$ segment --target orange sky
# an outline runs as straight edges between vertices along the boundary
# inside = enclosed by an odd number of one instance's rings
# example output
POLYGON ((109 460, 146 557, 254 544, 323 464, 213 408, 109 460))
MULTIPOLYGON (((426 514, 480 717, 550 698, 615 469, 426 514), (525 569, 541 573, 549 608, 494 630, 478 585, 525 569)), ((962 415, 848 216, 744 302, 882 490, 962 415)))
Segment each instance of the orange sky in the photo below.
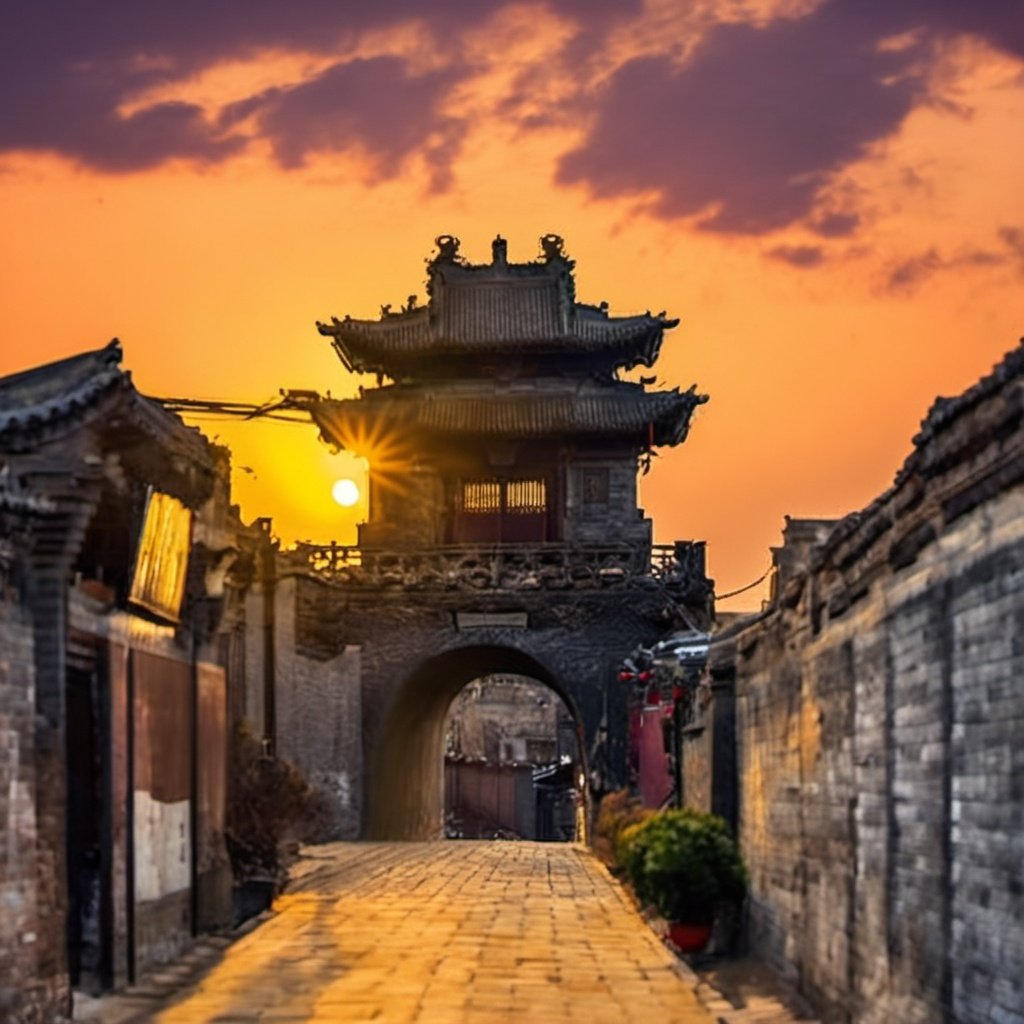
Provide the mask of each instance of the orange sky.
MULTIPOLYGON (((347 375, 313 324, 332 315, 370 316, 422 289, 436 235, 454 233, 471 261, 487 261, 495 233, 508 237, 510 260, 532 260, 541 234, 559 233, 577 264, 577 297, 609 302, 612 314, 665 309, 683 323, 665 338, 658 383, 709 392, 684 446, 662 454, 640 486, 659 541, 704 537, 720 593, 741 587, 764 572, 785 515, 838 516, 862 506, 888 485, 934 395, 958 393, 987 371, 1024 334, 1024 131, 1024 72, 1018 39, 1001 40, 998 24, 921 23, 903 36, 888 23, 863 27, 850 80, 819 96, 798 83, 781 99, 800 110, 745 116, 758 94, 755 81, 741 97, 710 92, 701 53, 731 54, 761 54, 806 43, 787 31, 836 33, 829 4, 772 4, 738 14, 743 5, 648 3, 581 33, 576 4, 492 5, 489 13, 439 26, 410 20, 400 5, 335 39, 329 51, 298 36, 233 45, 229 28, 194 55, 185 36, 170 55, 126 36, 117 67, 147 58, 161 74, 102 94, 114 113, 76 112, 74 95, 40 98, 39 122, 0 129, 0 374, 121 339, 137 385, 147 394, 263 401, 285 386, 351 394, 360 382, 347 375), (232 103, 251 100, 263 113, 232 115, 247 134, 229 153, 194 142, 151 152, 115 146, 139 111, 195 109, 207 126, 232 103), (362 94, 347 78, 341 94, 309 92, 305 107, 285 106, 337 69, 400 73, 424 94, 423 109, 407 113, 409 97, 378 85, 362 94), (62 104, 97 125, 88 137, 49 129, 62 104), (877 112, 855 79, 861 73, 876 83, 877 112), (771 140, 757 135, 763 117, 775 118, 771 140), (899 107, 890 91, 913 76, 899 107), (364 105, 341 119, 338 103, 364 105), (689 84, 703 97, 695 115, 689 84)), ((330 500, 331 482, 364 468, 321 447, 311 427, 216 422, 203 427, 234 450, 236 495, 246 517, 270 514, 281 537, 351 540, 363 506, 344 511, 330 500)), ((724 606, 756 607, 762 587, 724 606)))

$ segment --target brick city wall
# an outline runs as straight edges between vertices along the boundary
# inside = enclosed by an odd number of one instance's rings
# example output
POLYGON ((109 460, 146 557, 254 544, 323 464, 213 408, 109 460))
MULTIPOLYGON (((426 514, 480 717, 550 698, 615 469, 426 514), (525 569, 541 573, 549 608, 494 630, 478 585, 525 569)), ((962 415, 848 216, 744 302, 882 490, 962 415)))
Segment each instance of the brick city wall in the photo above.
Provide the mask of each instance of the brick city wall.
POLYGON ((275 599, 275 669, 277 754, 295 764, 309 781, 326 799, 333 813, 326 827, 330 838, 351 838, 359 836, 362 807, 363 771, 360 648, 342 644, 339 652, 327 657, 323 651, 304 649, 296 640, 296 579, 287 577, 277 584, 275 599))
POLYGON ((891 491, 829 531, 816 521, 789 521, 772 602, 765 613, 722 645, 736 672, 741 843, 751 874, 749 929, 752 947, 792 979, 827 1021, 1020 1024, 1024 1011, 1024 745, 1020 740, 1024 711, 1024 539, 1024 347, 1011 354, 989 377, 955 400, 936 403, 891 491))
MULTIPOLYGON (((435 834, 441 823, 439 800, 445 717, 451 701, 467 682, 495 672, 526 675, 553 686, 563 697, 584 732, 584 749, 590 751, 607 714, 608 734, 597 769, 613 784, 622 785, 625 757, 625 699, 621 686, 610 686, 620 659, 640 643, 652 644, 671 627, 671 606, 665 594, 652 582, 637 590, 479 593, 416 591, 398 586, 366 588, 327 585, 315 579, 296 579, 295 645, 305 659, 322 664, 340 656, 348 645, 359 646, 362 754, 366 767, 363 777, 363 834, 392 837, 435 834), (520 625, 503 625, 509 615, 521 621, 520 625), (418 778, 430 792, 416 790, 418 778), (394 798, 402 808, 387 809, 394 798), (471 625, 462 617, 477 616, 471 625)), ((282 708, 278 709, 280 750, 295 749, 282 708)), ((315 686, 293 688, 295 701, 319 707, 315 686)))

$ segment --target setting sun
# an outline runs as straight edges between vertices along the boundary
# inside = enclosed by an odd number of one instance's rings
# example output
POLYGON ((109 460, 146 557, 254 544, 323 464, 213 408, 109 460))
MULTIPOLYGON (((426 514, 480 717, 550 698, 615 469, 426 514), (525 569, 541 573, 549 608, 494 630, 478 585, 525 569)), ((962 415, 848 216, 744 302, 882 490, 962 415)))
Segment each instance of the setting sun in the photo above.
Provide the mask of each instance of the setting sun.
POLYGON ((336 481, 332 488, 332 495, 335 501, 340 505, 344 507, 350 507, 356 504, 359 499, 359 489, 356 483, 352 479, 344 478, 336 481))

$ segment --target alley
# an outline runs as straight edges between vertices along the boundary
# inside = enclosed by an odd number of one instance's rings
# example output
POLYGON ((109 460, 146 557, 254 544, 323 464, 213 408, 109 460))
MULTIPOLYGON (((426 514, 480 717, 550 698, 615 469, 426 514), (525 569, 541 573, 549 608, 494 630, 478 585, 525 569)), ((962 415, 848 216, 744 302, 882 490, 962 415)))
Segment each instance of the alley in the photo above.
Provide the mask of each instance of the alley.
POLYGON ((701 1024, 711 1021, 666 949, 642 921, 620 889, 586 850, 568 845, 518 842, 440 842, 392 844, 335 844, 312 848, 276 907, 277 915, 233 945, 199 984, 150 1018, 163 1024, 266 1021, 375 1021, 386 1022, 585 1021, 589 1023, 657 1020, 701 1024))

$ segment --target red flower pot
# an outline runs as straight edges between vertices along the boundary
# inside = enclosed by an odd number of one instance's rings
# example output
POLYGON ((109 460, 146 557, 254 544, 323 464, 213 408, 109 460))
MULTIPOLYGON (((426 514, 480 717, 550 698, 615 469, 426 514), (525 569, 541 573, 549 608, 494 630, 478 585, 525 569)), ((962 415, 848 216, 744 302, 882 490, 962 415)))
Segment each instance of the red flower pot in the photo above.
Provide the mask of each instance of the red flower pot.
POLYGON ((669 936, 671 941, 681 953, 695 953, 704 949, 711 937, 713 925, 678 922, 669 923, 669 936))

